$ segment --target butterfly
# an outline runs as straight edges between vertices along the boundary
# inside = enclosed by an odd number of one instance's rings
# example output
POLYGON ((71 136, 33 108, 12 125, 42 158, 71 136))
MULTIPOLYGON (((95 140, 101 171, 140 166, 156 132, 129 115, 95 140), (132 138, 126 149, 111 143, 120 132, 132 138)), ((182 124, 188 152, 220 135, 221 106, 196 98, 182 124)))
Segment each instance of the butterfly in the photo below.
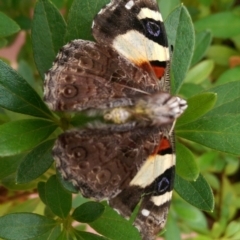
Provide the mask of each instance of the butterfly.
POLYGON ((163 20, 155 0, 113 0, 104 7, 93 20, 92 33, 96 41, 75 40, 62 47, 52 67, 45 75, 44 98, 50 109, 57 111, 87 111, 98 110, 109 124, 68 130, 59 136, 53 148, 53 156, 56 161, 57 168, 61 173, 64 179, 71 181, 84 197, 92 198, 100 201, 106 199, 110 206, 126 218, 130 217, 133 211, 140 202, 139 210, 134 223, 135 227, 139 230, 143 240, 152 240, 165 226, 173 189, 175 165, 174 138, 172 128, 175 121, 184 111, 187 107, 186 101, 178 97, 170 95, 170 79, 169 75, 170 61, 170 55, 163 20))

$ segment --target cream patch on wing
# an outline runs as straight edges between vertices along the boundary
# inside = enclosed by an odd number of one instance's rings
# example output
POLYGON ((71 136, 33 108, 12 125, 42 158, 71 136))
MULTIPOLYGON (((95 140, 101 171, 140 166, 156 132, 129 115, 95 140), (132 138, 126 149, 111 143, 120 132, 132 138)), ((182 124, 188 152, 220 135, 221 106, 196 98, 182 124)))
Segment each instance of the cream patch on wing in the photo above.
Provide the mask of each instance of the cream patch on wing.
POLYGON ((152 196, 150 200, 156 205, 158 206, 162 205, 167 202, 170 201, 171 197, 172 199, 172 191, 168 192, 165 193, 165 194, 157 196, 152 196))
POLYGON ((161 12, 150 10, 152 9, 146 8, 141 8, 141 9, 138 15, 137 14, 138 19, 141 19, 139 20, 147 18, 154 19, 155 21, 159 21, 163 22, 163 19, 160 13, 161 12))
POLYGON ((120 53, 128 59, 138 65, 147 61, 167 61, 170 59, 168 47, 165 47, 147 38, 142 34, 139 32, 135 30, 129 30, 128 32, 122 35, 117 36, 114 40, 113 43, 113 47, 120 53))
POLYGON ((132 180, 130 183, 130 186, 134 185, 135 186, 139 186, 142 188, 144 188, 152 183, 156 178, 162 174, 168 169, 175 165, 175 154, 168 154, 164 155, 157 155, 148 157, 148 158, 140 169, 137 174, 132 180))
POLYGON ((131 0, 125 4, 125 8, 129 10, 134 6, 134 4, 133 0, 131 0))

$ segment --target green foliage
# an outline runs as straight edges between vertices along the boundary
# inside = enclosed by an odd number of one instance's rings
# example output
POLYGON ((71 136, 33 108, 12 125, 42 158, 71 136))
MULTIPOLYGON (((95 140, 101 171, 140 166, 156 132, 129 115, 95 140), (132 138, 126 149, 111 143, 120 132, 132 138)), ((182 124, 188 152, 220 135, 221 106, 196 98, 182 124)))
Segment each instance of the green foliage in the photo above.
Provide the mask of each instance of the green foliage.
MULTIPOLYGON (((23 1, 9 0, 0 0, 0 48, 12 44, 18 31, 31 29, 31 39, 29 31, 26 31, 26 41, 18 56, 18 72, 0 59, 0 183, 7 194, 2 197, 7 198, 0 208, 0 238, 5 239, 59 240, 74 239, 97 240, 112 239, 117 240, 140 239, 139 233, 132 225, 133 217, 128 221, 120 216, 106 204, 92 202, 79 196, 73 199, 71 193, 77 192, 71 183, 65 182, 55 169, 51 155, 51 150, 57 135, 70 125, 77 126, 82 125, 92 119, 81 114, 52 113, 41 99, 44 74, 51 67, 59 49, 67 42, 78 38, 92 40, 91 30, 92 18, 109 0, 53 0, 23 1), (36 190, 40 197, 22 202, 22 193, 28 195, 36 190), (96 235, 85 231, 86 223, 103 236, 96 235), (35 13, 31 21, 31 11, 35 13)), ((240 180, 237 174, 239 170, 240 136, 240 66, 230 68, 231 57, 239 56, 240 44, 240 20, 239 7, 235 7, 234 1, 217 0, 209 1, 205 0, 185 1, 185 6, 180 4, 179 0, 159 1, 164 18, 170 45, 173 45, 171 75, 172 93, 181 95, 188 100, 188 108, 177 122, 175 130, 177 139, 176 146, 177 157, 175 191, 164 238, 168 240, 181 240, 181 233, 190 233, 195 232, 197 236, 188 238, 193 240, 223 239, 240 240, 240 222, 237 214, 240 207, 240 180)))

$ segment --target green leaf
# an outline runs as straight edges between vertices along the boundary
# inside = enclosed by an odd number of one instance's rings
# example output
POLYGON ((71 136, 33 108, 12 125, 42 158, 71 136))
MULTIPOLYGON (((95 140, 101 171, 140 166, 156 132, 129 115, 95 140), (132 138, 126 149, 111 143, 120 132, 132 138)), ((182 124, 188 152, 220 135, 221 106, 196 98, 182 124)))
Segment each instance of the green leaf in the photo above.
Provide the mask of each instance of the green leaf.
POLYGON ((203 91, 205 89, 200 85, 198 85, 190 83, 184 83, 182 86, 180 91, 179 94, 184 96, 185 98, 189 98, 203 91))
POLYGON ((218 97, 215 105, 213 109, 209 112, 207 114, 208 117, 213 117, 221 115, 225 116, 229 114, 236 114, 236 115, 240 114, 240 81, 234 81, 236 82, 232 82, 215 87, 209 89, 208 91, 216 93, 218 97))
POLYGON ((44 73, 51 67, 54 60, 59 50, 64 44, 64 36, 66 29, 66 24, 63 18, 57 9, 50 1, 46 0, 39 0, 36 5, 34 11, 34 15, 32 25, 32 38, 33 52, 36 65, 42 79, 44 79, 44 73))
POLYGON ((176 171, 178 175, 184 179, 189 181, 193 181, 197 179, 199 175, 199 170, 194 158, 194 157, 191 151, 189 150, 183 145, 178 142, 177 141, 176 148, 177 156, 176 167, 176 171))
POLYGON ((6 46, 8 42, 5 38, 0 38, 0 48, 2 48, 6 46))
POLYGON ((230 69, 227 70, 223 72, 217 80, 215 84, 215 85, 219 85, 228 83, 234 81, 240 81, 240 66, 230 69))
POLYGON ((203 57, 205 55, 208 48, 209 47, 212 40, 212 35, 210 31, 206 30, 205 30, 196 34, 196 38, 194 54, 193 55, 191 64, 192 66, 199 62, 203 57))
POLYGON ((29 64, 24 60, 20 60, 18 64, 18 72, 28 83, 32 88, 36 90, 37 87, 39 87, 39 85, 36 86, 36 79, 35 81, 33 70, 29 64))
POLYGON ((192 97, 188 99, 188 107, 181 117, 178 120, 176 129, 180 130, 181 128, 180 126, 187 123, 192 122, 197 119, 199 118, 211 110, 215 104, 217 99, 217 95, 216 93, 208 92, 206 93, 201 93, 192 97))
POLYGON ((78 240, 107 240, 107 239, 103 237, 92 233, 80 231, 74 231, 75 235, 77 239, 78 240))
MULTIPOLYGON (((201 144, 210 148, 229 153, 236 154, 238 155, 240 152, 239 146, 240 142, 239 133, 240 135, 240 128, 239 124, 240 114, 240 81, 236 81, 209 89, 209 91, 217 93, 218 98, 214 108, 205 115, 195 121, 188 123, 180 125, 176 128, 176 132, 178 136, 201 144)), ((183 121, 180 118, 179 121, 183 121)))
POLYGON ((209 151, 204 153, 199 157, 198 158, 198 165, 200 169, 201 173, 202 171, 219 173, 223 171, 224 171, 225 165, 225 161, 219 161, 219 159, 220 157, 218 152, 214 151, 209 151))
POLYGON ((207 117, 205 116, 193 122, 181 125, 181 130, 176 130, 177 136, 199 143, 207 147, 220 151, 240 155, 240 114, 238 115, 226 115, 211 117, 207 117))
POLYGON ((217 100, 217 95, 216 93, 208 92, 206 93, 201 93, 194 96, 188 99, 188 107, 186 110, 178 120, 177 123, 176 129, 181 129, 181 125, 184 124, 191 122, 199 118, 211 110, 215 104, 217 100))
POLYGON ((232 221, 232 223, 231 221, 227 227, 224 237, 227 239, 229 239, 227 238, 231 239, 231 237, 237 233, 239 233, 240 229, 240 223, 236 221, 232 221))
POLYGON ((227 38, 235 36, 239 34, 240 34, 240 17, 231 12, 222 12, 214 14, 213 14, 199 20, 194 23, 194 24, 196 31, 203 31, 207 29, 211 30, 212 33, 214 37, 223 38, 227 38))
POLYGON ((130 221, 128 221, 115 212, 113 209, 106 205, 104 213, 95 221, 88 224, 99 233, 111 239, 118 240, 124 240, 129 239, 140 240, 141 238, 139 233, 135 227, 133 227, 130 221))
POLYGON ((201 174, 200 174, 197 180, 195 181, 190 181, 184 180, 184 179, 177 175, 176 175, 174 187, 177 193, 186 201, 196 207, 202 210, 207 211, 213 211, 214 205, 214 199, 212 191, 210 187, 206 181, 201 174))
POLYGON ((52 151, 53 145, 55 140, 49 140, 44 142, 32 150, 23 160, 19 166, 17 174, 17 180, 16 178, 17 183, 26 183, 31 181, 39 177, 49 169, 53 162, 52 151))
POLYGON ((206 218, 202 211, 193 206, 190 205, 186 202, 180 199, 176 200, 178 201, 174 201, 173 208, 176 215, 177 213, 178 218, 181 222, 183 220, 185 225, 190 226, 192 230, 196 230, 198 232, 209 234, 207 219, 206 218))
POLYGON ((61 228, 59 224, 58 226, 57 226, 46 233, 40 236, 29 239, 27 240, 57 240, 61 232, 61 228))
POLYGON ((167 223, 165 229, 166 227, 166 232, 164 234, 165 240, 181 240, 181 233, 179 227, 178 227, 176 219, 174 219, 172 213, 171 215, 171 211, 170 214, 168 216, 167 223))
POLYGON ((192 83, 199 84, 201 83, 209 77, 214 68, 214 61, 212 60, 204 60, 206 61, 202 61, 189 70, 184 81, 187 83, 192 83))
POLYGON ((9 214, 2 217, 0 217, 0 237, 5 239, 14 240, 21 240, 28 239, 42 235, 54 228, 57 224, 57 222, 53 220, 37 214, 27 213, 17 213, 13 214, 9 214))
POLYGON ((61 184, 64 189, 72 193, 76 193, 80 192, 76 189, 72 183, 73 182, 68 181, 64 179, 63 178, 59 171, 57 171, 57 176, 58 180, 61 184))
POLYGON ((9 110, 20 113, 43 118, 53 118, 51 113, 39 96, 29 85, 20 75, 7 64, 0 60, 0 96, 1 94, 0 102, 0 106, 9 110))
POLYGON ((180 5, 180 0, 176 0, 166 1, 157 0, 160 10, 161 13, 163 17, 163 19, 166 19, 169 14, 179 5, 180 5))
POLYGON ((172 68, 171 75, 173 80, 171 83, 172 89, 172 93, 176 94, 179 90, 184 79, 187 71, 190 65, 193 53, 194 47, 194 43, 195 39, 193 26, 190 15, 185 7, 181 5, 181 6, 175 9, 168 17, 165 22, 168 38, 169 45, 174 47, 172 59, 172 68))
POLYGON ((25 120, 21 120, 7 123, 0 125, 0 156, 8 156, 15 155, 20 153, 25 152, 31 149, 40 143, 47 138, 48 138, 51 133, 55 130, 57 126, 52 122, 44 120, 38 119, 27 119, 25 120))
POLYGON ((219 180, 217 176, 217 175, 210 173, 204 173, 204 176, 206 180, 211 187, 213 189, 219 191, 221 187, 220 181, 219 180))
POLYGON ((71 7, 68 15, 67 28, 65 39, 66 42, 76 39, 94 40, 93 39, 91 29, 92 23, 95 16, 100 10, 103 7, 108 3, 109 3, 109 0, 90 0, 84 1, 74 0, 71 7))
POLYGON ((16 155, 8 157, 0 158, 0 180, 6 177, 15 172, 16 172, 17 169, 24 156, 25 155, 16 155))
POLYGON ((219 65, 228 67, 229 65, 229 60, 231 56, 235 56, 239 54, 238 51, 235 50, 229 47, 222 45, 214 45, 210 46, 207 53, 207 57, 213 60, 214 60, 215 63, 219 65))
POLYGON ((71 194, 64 189, 63 188, 57 179, 56 175, 54 175, 50 177, 46 184, 46 191, 45 196, 47 205, 48 205, 52 212, 61 218, 66 218, 69 213, 71 209, 71 194))
POLYGON ((59 9, 63 8, 64 6, 64 4, 65 0, 51 0, 52 3, 59 9))
POLYGON ((15 21, 14 21, 2 12, 0 12, 0 38, 1 38, 12 35, 13 34, 19 31, 20 29, 20 28, 15 21))
POLYGON ((226 159, 227 166, 226 164, 225 169, 225 174, 229 176, 230 175, 234 175, 232 174, 236 173, 239 168, 240 163, 238 158, 236 156, 235 158, 231 156, 227 156, 226 159))
POLYGON ((105 208, 104 207, 101 203, 93 202, 88 202, 81 205, 77 208, 74 211, 72 215, 73 219, 74 219, 77 221, 85 223, 93 222, 94 221, 101 216, 104 211, 105 208))
POLYGON ((41 200, 45 205, 47 204, 46 195, 46 183, 44 182, 39 182, 37 187, 39 195, 39 196, 41 200))

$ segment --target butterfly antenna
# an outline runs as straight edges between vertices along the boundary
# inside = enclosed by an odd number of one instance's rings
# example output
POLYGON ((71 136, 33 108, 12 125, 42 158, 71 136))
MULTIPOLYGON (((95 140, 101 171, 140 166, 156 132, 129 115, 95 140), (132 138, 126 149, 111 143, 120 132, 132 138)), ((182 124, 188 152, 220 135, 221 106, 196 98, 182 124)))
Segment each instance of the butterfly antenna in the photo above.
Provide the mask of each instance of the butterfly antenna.
POLYGON ((169 136, 171 136, 173 132, 174 128, 176 124, 176 118, 173 123, 169 132, 169 136))

